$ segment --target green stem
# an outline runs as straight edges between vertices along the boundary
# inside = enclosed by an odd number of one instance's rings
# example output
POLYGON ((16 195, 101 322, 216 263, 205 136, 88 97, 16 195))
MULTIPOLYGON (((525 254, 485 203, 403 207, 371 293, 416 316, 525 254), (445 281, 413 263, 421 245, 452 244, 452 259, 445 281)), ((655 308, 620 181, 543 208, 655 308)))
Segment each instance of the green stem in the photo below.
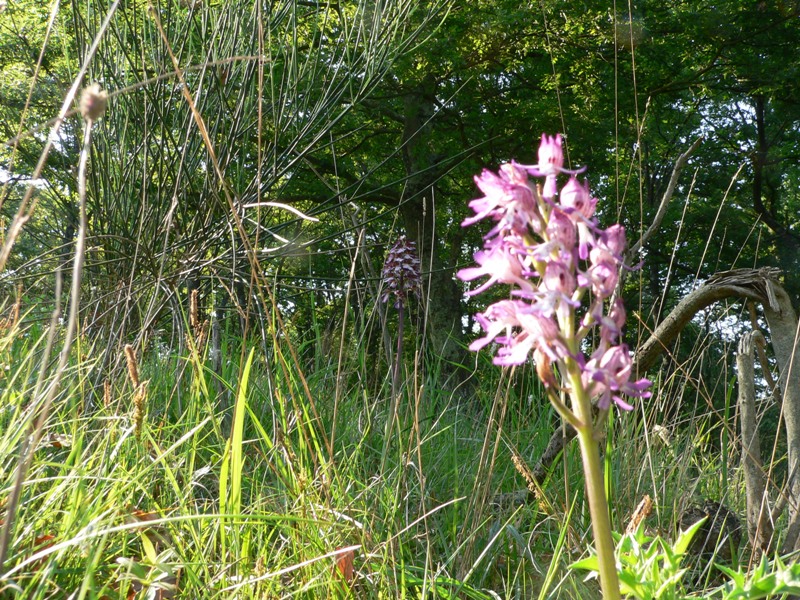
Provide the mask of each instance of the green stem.
POLYGON ((604 487, 603 468, 600 460, 598 444, 595 439, 590 400, 582 385, 580 367, 573 361, 569 361, 568 369, 572 392, 573 409, 581 424, 577 429, 582 458, 596 550, 598 560, 601 589, 605 600, 618 600, 620 596, 619 586, 609 509, 604 487))
POLYGON ((594 536, 599 568, 600 582, 604 599, 609 600, 616 600, 620 598, 619 585, 608 505, 603 484, 603 472, 599 456, 598 445, 594 438, 591 426, 577 430, 582 456, 594 536))
POLYGON ((399 395, 402 371, 401 366, 403 351, 404 325, 404 303, 401 299, 398 303, 398 335, 396 351, 394 358, 394 364, 392 370, 392 394, 388 418, 385 427, 384 442, 381 459, 380 473, 384 472, 390 443, 391 433, 397 415, 399 404, 399 395))

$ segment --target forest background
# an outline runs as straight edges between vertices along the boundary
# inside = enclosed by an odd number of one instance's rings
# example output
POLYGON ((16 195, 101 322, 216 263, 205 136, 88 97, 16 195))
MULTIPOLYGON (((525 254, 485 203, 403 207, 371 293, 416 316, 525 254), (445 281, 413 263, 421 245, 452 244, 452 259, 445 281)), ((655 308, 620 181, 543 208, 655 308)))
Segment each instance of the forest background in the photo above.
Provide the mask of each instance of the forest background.
MULTIPOLYGON (((374 596, 571 597, 599 592, 567 565, 584 554, 588 519, 575 449, 564 449, 563 469, 551 468, 536 498, 510 508, 497 501, 527 485, 513 463, 536 465, 555 428, 533 367, 502 370, 466 347, 477 334, 472 315, 491 303, 485 294, 470 299, 454 272, 472 264, 482 232, 460 227, 477 192, 472 176, 513 159, 534 165, 540 133, 563 133, 567 166, 586 166, 601 224, 623 223, 633 244, 659 219, 622 291, 629 311, 627 343, 636 349, 686 295, 721 270, 774 267, 796 310, 800 289, 800 5, 791 1, 557 2, 272 1, 43 2, 9 0, 0 11, 0 129, 3 323, 0 470, 0 593, 28 597, 108 597, 181 592, 189 597, 374 596), (416 241, 424 278, 422 296, 410 302, 402 329, 393 304, 381 302, 383 260, 401 233, 416 241), (73 86, 98 82, 110 95, 107 111, 93 128, 82 201, 79 163, 85 135, 74 97, 63 123, 53 119, 73 86), (79 304, 68 297, 84 199, 87 222, 79 304), (72 305, 80 310, 75 345, 64 344, 65 366, 53 357, 72 305), (674 189, 669 186, 678 158, 692 148, 674 189), (23 486, 16 478, 26 451, 30 457, 23 486), (394 390, 391 372, 400 363, 403 385, 394 390), (38 435, 27 436, 36 418, 44 416, 38 435)), ((654 396, 618 418, 604 447, 613 523, 620 532, 643 494, 656 500, 649 531, 673 537, 680 514, 695 500, 710 497, 745 514, 733 358, 739 335, 765 320, 734 298, 702 309, 649 372, 654 396)), ((787 476, 780 396, 771 394, 773 359, 758 376, 760 437, 770 450, 768 470, 777 490, 787 476)))

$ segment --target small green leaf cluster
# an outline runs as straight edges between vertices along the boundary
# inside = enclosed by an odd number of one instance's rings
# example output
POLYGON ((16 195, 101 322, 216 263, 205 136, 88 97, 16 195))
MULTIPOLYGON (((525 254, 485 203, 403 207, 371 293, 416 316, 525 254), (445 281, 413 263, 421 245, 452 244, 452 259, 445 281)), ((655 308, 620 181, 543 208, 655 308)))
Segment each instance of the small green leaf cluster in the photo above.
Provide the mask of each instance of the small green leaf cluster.
POLYGON ((720 588, 721 596, 724 600, 750 600, 780 596, 791 594, 795 595, 800 594, 800 564, 796 563, 788 566, 777 557, 772 561, 768 561, 766 557, 762 556, 761 561, 751 572, 747 573, 742 568, 735 570, 720 565, 716 566, 731 579, 720 588))
MULTIPOLYGON (((715 563, 715 567, 729 579, 723 585, 708 589, 687 591, 687 582, 684 577, 690 569, 682 565, 693 538, 705 523, 703 519, 681 532, 673 544, 659 536, 651 537, 646 535, 642 526, 634 533, 621 536, 614 534, 617 539, 616 556, 621 594, 639 600, 679 600, 691 598, 718 598, 722 600, 752 600, 800 593, 800 564, 787 565, 777 557, 771 561, 764 555, 757 566, 748 572, 745 565, 736 569, 715 563)), ((590 578, 598 572, 597 555, 593 555, 572 564, 570 568, 591 571, 590 578)))
MULTIPOLYGON (((639 527, 636 532, 618 538, 616 550, 617 564, 621 594, 643 600, 675 600, 686 597, 682 580, 688 569, 682 566, 682 560, 692 539, 704 521, 700 520, 680 535, 673 544, 659 536, 651 538, 645 534, 643 527, 639 527)), ((574 569, 584 569, 596 572, 597 566, 597 557, 594 555, 570 565, 574 569)))

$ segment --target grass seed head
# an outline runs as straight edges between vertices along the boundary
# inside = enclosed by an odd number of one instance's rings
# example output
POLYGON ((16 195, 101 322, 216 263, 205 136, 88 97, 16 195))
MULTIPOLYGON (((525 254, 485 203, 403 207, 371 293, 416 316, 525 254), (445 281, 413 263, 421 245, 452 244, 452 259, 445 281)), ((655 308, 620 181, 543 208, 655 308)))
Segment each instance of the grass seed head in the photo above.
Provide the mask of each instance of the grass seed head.
POLYGON ((191 327, 195 330, 195 334, 200 326, 199 315, 199 309, 198 304, 199 290, 195 288, 191 291, 190 298, 190 302, 189 319, 191 327))
POLYGON ((146 397, 147 381, 146 381, 136 388, 133 399, 134 409, 133 419, 135 436, 138 438, 140 437, 145 415, 145 403, 146 397))
POLYGON ((94 83, 84 88, 81 97, 79 110, 84 119, 95 121, 103 115, 107 106, 108 96, 107 92, 101 89, 98 83, 94 83))
POLYGON ((125 344, 124 350, 130 379, 134 388, 138 388, 140 384, 140 380, 138 370, 138 364, 133 346, 129 344, 125 344))

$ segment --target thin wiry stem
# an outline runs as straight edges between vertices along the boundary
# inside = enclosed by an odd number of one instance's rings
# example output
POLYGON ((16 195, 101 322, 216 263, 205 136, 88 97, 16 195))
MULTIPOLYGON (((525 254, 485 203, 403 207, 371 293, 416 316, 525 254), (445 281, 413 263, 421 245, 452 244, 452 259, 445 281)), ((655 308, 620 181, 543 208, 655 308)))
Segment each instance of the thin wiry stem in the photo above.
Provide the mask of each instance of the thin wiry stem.
MULTIPOLYGON (((46 164, 49 153, 65 119, 69 108, 75 100, 76 93, 88 71, 90 63, 95 54, 119 4, 120 0, 116 0, 109 8, 108 12, 84 60, 84 64, 77 75, 64 100, 57 119, 53 125, 39 160, 30 179, 33 183, 39 179, 46 164)), ((16 240, 25 224, 30 218, 36 206, 36 200, 33 196, 35 185, 30 182, 13 221, 7 231, 4 244, 0 250, 0 272, 3 272, 16 240)))
MULTIPOLYGON (((80 301, 81 277, 83 269, 87 226, 86 199, 86 171, 91 144, 92 119, 86 119, 84 133, 84 142, 81 152, 79 164, 78 186, 80 211, 78 232, 73 265, 69 315, 65 337, 58 364, 51 381, 45 392, 45 396, 31 433, 21 443, 19 459, 14 484, 7 505, 5 522, 0 539, 0 573, 2 573, 8 550, 10 536, 20 499, 23 485, 35 450, 42 438, 51 406, 59 388, 61 378, 66 368, 77 327, 80 301)), ((60 310, 58 297, 48 338, 48 349, 43 360, 47 360, 60 310)), ((60 271, 59 269, 56 290, 60 294, 60 271)), ((38 404, 39 397, 36 395, 34 405, 38 404)))

